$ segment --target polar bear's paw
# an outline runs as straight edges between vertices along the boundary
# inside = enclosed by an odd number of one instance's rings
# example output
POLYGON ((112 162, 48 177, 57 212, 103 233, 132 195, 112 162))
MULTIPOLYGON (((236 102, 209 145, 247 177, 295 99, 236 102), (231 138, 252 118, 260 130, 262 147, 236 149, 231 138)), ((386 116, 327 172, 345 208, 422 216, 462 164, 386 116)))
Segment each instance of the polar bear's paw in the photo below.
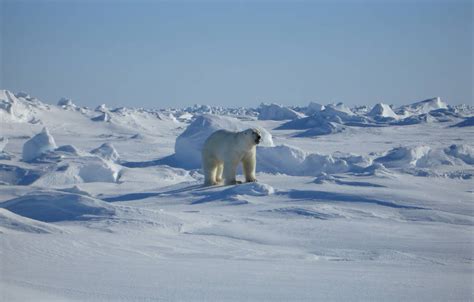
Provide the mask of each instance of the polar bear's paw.
POLYGON ((234 180, 229 180, 231 181, 226 181, 225 185, 235 185, 244 183, 242 181, 234 180))

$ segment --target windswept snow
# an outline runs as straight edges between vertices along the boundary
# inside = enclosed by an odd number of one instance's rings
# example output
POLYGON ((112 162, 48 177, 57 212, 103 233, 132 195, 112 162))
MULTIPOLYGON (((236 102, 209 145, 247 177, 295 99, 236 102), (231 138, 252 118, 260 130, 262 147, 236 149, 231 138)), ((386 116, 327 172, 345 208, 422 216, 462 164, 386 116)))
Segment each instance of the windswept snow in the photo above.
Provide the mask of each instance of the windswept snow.
POLYGON ((0 206, 16 214, 40 221, 47 222, 65 221, 85 219, 89 219, 97 217, 108 216, 114 215, 115 211, 114 207, 105 202, 89 197, 77 194, 50 192, 37 192, 3 202, 0 206))
POLYGON ((60 233, 62 232, 60 228, 48 223, 44 223, 40 221, 28 218, 11 212, 3 208, 0 208, 0 234, 4 232, 12 231, 21 232, 25 232, 41 234, 60 233))
MULTIPOLYGON (((287 107, 231 108, 197 105, 185 108, 149 109, 99 106, 96 110, 78 106, 65 97, 55 105, 48 105, 27 94, 1 90, 0 95, 0 249, 1 256, 0 300, 11 301, 243 301, 414 301, 469 301, 472 297, 474 215, 473 210, 474 151, 472 126, 468 128, 474 109, 467 105, 451 106, 436 98, 393 109, 385 104, 350 108, 342 103, 323 105, 312 103, 305 107, 287 107), (249 128, 260 128, 264 141, 257 148, 257 181, 231 186, 203 186, 200 148, 209 134, 220 129, 239 131, 249 128)), ((244 180, 239 170, 237 180, 244 180)))

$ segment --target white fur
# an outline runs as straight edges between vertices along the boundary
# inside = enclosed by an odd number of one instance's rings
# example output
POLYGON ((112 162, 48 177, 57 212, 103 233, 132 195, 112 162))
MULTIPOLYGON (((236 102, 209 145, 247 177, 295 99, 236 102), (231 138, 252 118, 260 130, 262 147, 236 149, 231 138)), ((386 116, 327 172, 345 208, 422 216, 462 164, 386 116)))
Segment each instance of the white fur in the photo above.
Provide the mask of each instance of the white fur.
POLYGON ((255 141, 261 136, 259 131, 255 129, 248 129, 240 132, 233 132, 225 130, 219 130, 210 135, 205 142, 202 151, 202 165, 205 178, 205 185, 213 185, 220 184, 223 180, 226 185, 238 183, 236 179, 236 172, 238 164, 242 162, 246 182, 256 182, 255 174, 256 162, 256 146, 259 142, 255 141))

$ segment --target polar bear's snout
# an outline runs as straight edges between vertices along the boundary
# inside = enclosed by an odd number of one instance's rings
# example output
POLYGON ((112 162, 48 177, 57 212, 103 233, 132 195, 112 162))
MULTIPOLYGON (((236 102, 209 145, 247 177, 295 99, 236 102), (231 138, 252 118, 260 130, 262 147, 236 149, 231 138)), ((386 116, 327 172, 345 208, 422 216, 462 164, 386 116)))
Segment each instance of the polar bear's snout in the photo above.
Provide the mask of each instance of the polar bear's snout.
POLYGON ((261 135, 257 133, 256 136, 255 143, 258 144, 261 142, 261 135))
POLYGON ((256 129, 253 129, 252 133, 255 138, 255 143, 258 144, 261 142, 262 138, 261 134, 259 133, 261 132, 256 129))

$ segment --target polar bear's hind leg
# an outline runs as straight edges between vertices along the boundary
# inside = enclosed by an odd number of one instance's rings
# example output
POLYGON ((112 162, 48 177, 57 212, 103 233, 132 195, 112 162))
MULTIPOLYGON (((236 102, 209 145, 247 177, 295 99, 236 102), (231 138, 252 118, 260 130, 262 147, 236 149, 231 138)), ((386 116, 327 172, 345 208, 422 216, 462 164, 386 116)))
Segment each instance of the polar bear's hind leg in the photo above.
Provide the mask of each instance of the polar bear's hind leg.
POLYGON ((218 184, 216 180, 217 164, 214 160, 208 159, 203 158, 203 171, 205 178, 204 185, 206 186, 210 186, 218 184))
POLYGON ((223 162, 219 162, 221 163, 218 163, 216 171, 216 181, 217 183, 221 183, 223 180, 223 172, 224 166, 223 162))

